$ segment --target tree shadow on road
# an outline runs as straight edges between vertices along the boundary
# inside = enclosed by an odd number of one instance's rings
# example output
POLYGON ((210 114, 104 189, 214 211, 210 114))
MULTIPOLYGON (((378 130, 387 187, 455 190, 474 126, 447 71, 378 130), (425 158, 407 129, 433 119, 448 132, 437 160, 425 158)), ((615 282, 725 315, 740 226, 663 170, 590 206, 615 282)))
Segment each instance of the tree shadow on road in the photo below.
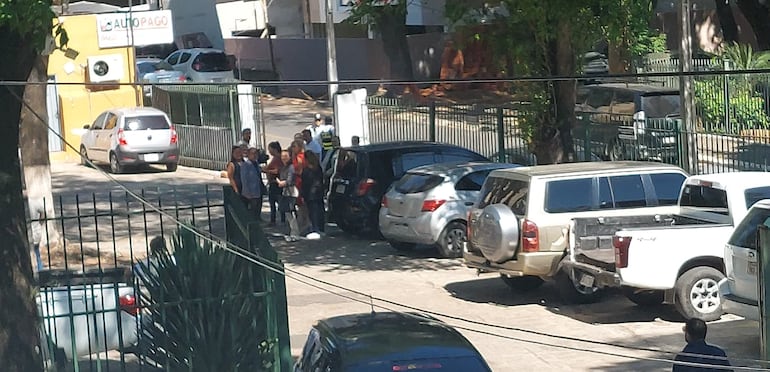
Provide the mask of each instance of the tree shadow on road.
POLYGON ((332 227, 327 227, 327 234, 322 240, 302 240, 295 242, 285 242, 282 228, 266 228, 265 231, 272 245, 279 253, 284 263, 291 265, 304 266, 323 267, 322 271, 328 272, 343 271, 407 271, 411 272, 424 271, 444 270, 462 267, 459 259, 437 259, 435 250, 416 250, 408 252, 398 252, 383 241, 350 235, 332 227))
POLYGON ((559 295, 555 286, 551 282, 547 282, 539 288, 528 292, 513 291, 508 287, 497 276, 475 280, 450 283, 443 288, 454 297, 466 301, 477 303, 488 303, 503 306, 515 306, 536 304, 546 308, 550 312, 590 324, 611 324, 635 322, 650 322, 659 319, 670 321, 684 321, 673 306, 664 305, 644 308, 636 306, 616 290, 607 290, 599 302, 588 304, 566 304, 559 295))

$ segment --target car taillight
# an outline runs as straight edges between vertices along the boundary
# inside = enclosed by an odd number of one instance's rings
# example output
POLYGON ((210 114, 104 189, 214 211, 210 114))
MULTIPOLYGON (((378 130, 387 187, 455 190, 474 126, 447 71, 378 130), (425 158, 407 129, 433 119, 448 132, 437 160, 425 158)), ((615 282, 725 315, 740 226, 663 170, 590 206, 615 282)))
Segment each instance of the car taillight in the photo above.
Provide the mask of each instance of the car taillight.
POLYGON ((423 203, 421 210, 423 212, 432 212, 436 210, 443 205, 446 201, 447 200, 425 200, 423 203))
POLYGON ((192 65, 192 69, 196 71, 199 71, 201 67, 201 64, 199 63, 195 63, 192 65))
POLYGON ((173 125, 171 125, 170 128, 170 144, 177 144, 178 138, 177 133, 173 125))
POLYGON ((119 305, 121 310, 131 315, 135 316, 139 314, 139 308, 137 304, 135 296, 131 295, 124 295, 119 298, 119 305))
POLYGON ((356 192, 357 196, 362 196, 368 193, 371 189, 376 183, 376 181, 372 179, 368 179, 361 181, 358 186, 358 188, 356 192))
POLYGON ((628 265, 628 257, 631 240, 631 237, 615 236, 613 238, 613 245, 615 252, 615 262, 616 268, 626 268, 628 265))
POLYGON ((533 222, 525 219, 522 225, 522 234, 521 238, 522 242, 522 252, 535 252, 539 251, 539 236, 538 229, 537 225, 533 222))
POLYGON ((127 145, 127 142, 125 138, 125 134, 123 129, 118 129, 117 136, 119 145, 127 145))
POLYGON ((186 77, 187 76, 181 75, 178 78, 178 80, 181 82, 185 82, 187 80, 186 77))
POLYGON ((387 208, 388 204, 387 200, 387 196, 383 196, 381 200, 381 207, 386 208, 387 208))

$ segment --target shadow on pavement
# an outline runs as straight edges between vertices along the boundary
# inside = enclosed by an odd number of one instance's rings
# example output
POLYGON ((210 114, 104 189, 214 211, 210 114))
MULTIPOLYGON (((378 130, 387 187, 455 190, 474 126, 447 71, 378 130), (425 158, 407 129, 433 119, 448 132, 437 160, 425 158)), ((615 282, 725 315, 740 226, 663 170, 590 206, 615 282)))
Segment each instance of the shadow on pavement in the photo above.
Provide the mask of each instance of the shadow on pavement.
POLYGON ((565 316, 588 324, 612 324, 634 322, 651 322, 658 319, 669 321, 679 322, 683 320, 673 306, 664 305, 653 307, 644 308, 637 306, 625 298, 619 291, 607 290, 599 302, 588 304, 564 304, 552 282, 546 282, 541 288, 528 292, 520 292, 511 290, 497 277, 490 277, 476 280, 450 283, 443 288, 453 296, 461 300, 477 303, 486 303, 504 306, 516 306, 534 304, 541 305, 554 314, 565 316))
POLYGON ((302 240, 294 242, 286 242, 283 235, 286 231, 282 228, 266 228, 265 231, 273 247, 279 252, 284 263, 299 266, 323 266, 325 272, 344 271, 421 271, 444 270, 460 267, 460 259, 443 259, 435 258, 436 254, 434 250, 417 250, 409 252, 398 252, 383 241, 353 236, 332 227, 327 227, 327 234, 321 240, 302 240))

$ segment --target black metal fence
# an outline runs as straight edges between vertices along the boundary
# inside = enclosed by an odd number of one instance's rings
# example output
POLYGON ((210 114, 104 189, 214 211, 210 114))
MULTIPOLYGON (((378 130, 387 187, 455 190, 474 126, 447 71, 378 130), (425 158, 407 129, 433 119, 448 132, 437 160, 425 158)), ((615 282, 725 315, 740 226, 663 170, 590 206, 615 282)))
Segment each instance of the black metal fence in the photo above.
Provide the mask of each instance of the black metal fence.
MULTIPOLYGON (((49 238, 34 240, 51 242, 40 247, 36 256, 39 287, 37 302, 41 317, 41 341, 43 357, 50 370, 71 371, 135 371, 173 370, 207 356, 186 355, 184 343, 197 342, 198 350, 205 334, 193 337, 190 332, 219 332, 214 326, 220 313, 233 296, 222 297, 185 294, 169 289, 165 282, 195 286, 193 276, 204 276, 243 268, 254 280, 248 293, 238 294, 242 301, 239 309, 249 309, 255 315, 240 325, 234 314, 219 322, 226 342, 211 347, 212 354, 229 347, 238 348, 237 332, 227 331, 230 326, 249 330, 259 347, 238 352, 258 354, 267 360, 263 370, 288 371, 291 361, 288 334, 287 304, 283 277, 228 253, 217 257, 228 266, 191 274, 178 266, 191 265, 198 261, 180 256, 180 243, 170 244, 179 231, 178 220, 193 225, 201 234, 220 237, 221 242, 230 241, 282 267, 276 253, 265 238, 259 226, 227 187, 191 187, 140 189, 138 194, 165 213, 160 213, 124 192, 59 195, 53 200, 56 217, 29 221, 31 229, 39 231, 49 238)), ((197 239, 195 245, 186 245, 188 251, 215 249, 197 239)))

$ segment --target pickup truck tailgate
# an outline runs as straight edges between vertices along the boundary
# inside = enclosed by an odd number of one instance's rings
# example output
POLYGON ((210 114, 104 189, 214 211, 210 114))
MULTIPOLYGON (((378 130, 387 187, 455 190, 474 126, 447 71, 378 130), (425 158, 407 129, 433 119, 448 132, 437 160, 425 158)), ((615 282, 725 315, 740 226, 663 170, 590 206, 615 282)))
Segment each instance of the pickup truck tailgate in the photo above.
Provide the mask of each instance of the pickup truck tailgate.
POLYGON ((612 243, 615 233, 621 229, 646 227, 667 226, 673 224, 674 220, 673 215, 649 215, 643 216, 602 217, 596 218, 577 218, 572 220, 570 231, 570 246, 571 256, 574 261, 591 265, 610 271, 614 271, 615 261, 615 253, 612 243))

